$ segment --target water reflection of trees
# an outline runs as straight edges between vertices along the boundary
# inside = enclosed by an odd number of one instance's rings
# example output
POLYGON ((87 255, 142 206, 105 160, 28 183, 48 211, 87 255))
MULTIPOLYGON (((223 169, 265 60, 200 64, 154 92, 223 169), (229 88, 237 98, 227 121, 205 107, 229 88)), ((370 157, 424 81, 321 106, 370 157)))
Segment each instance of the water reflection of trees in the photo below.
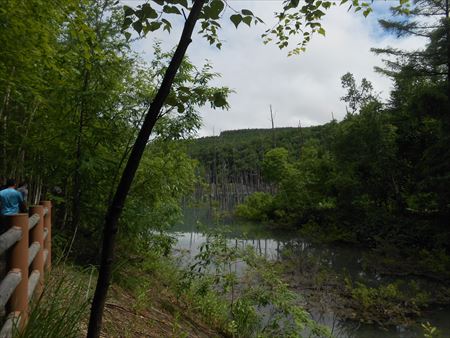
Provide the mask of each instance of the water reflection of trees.
MULTIPOLYGON (((362 337, 366 338, 379 337, 411 337, 411 331, 401 332, 401 328, 393 328, 389 331, 383 331, 372 325, 365 325, 354 321, 342 320, 342 318, 351 318, 348 311, 355 311, 347 307, 345 300, 339 297, 339 290, 345 287, 344 280, 347 277, 354 281, 358 280, 369 286, 386 282, 386 277, 381 277, 372 272, 365 271, 363 262, 364 250, 360 248, 353 248, 336 245, 320 245, 306 241, 293 232, 288 232, 280 229, 274 230, 261 223, 226 222, 222 219, 212 219, 205 210, 201 211, 196 210, 185 223, 176 229, 184 242, 177 248, 188 251, 187 256, 195 256, 198 247, 205 239, 204 235, 198 230, 198 223, 202 223, 208 228, 220 229, 226 226, 229 230, 224 235, 229 246, 235 248, 251 248, 257 254, 270 260, 276 260, 286 268, 285 279, 293 290, 305 298, 310 298, 308 308, 315 319, 333 329, 334 337, 362 337), (343 311, 347 311, 344 316, 338 317, 343 311)), ((240 262, 230 266, 237 276, 242 276, 245 263, 240 262)))
POLYGON ((314 270, 327 269, 340 275, 348 277, 354 280, 360 280, 365 282, 378 284, 380 276, 375 273, 364 270, 363 262, 364 250, 357 248, 344 246, 322 245, 310 243, 300 239, 295 239, 285 244, 281 254, 281 259, 296 264, 297 269, 302 270, 306 269, 308 271, 314 268, 314 270))

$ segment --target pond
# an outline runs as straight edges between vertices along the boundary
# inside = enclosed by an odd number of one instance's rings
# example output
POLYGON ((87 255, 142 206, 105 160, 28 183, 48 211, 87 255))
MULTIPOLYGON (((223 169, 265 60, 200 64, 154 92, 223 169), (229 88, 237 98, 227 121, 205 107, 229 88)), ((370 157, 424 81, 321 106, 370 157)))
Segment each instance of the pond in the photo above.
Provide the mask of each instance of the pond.
MULTIPOLYGON (((227 237, 229 245, 241 247, 251 245, 257 253, 268 259, 279 261, 283 260, 283 249, 289 249, 296 259, 315 259, 316 263, 338 274, 348 276, 353 280, 359 280, 370 286, 389 282, 389 277, 366 272, 363 268, 363 253, 361 249, 346 246, 316 245, 303 240, 295 231, 272 229, 264 224, 250 223, 234 220, 230 218, 216 222, 208 209, 199 208, 197 209, 186 209, 183 222, 177 225, 171 230, 178 240, 174 250, 178 252, 183 252, 188 260, 199 253, 199 246, 206 240, 206 236, 199 230, 199 225, 211 228, 228 227, 227 237)), ((325 307, 322 303, 320 309, 314 308, 309 309, 314 319, 322 324, 330 327, 336 337, 347 338, 368 338, 391 337, 402 338, 423 337, 423 332, 419 325, 411 327, 397 326, 392 326, 388 328, 381 328, 375 325, 363 324, 353 321, 343 320, 326 305, 324 301, 325 307)), ((444 337, 450 337, 450 308, 435 308, 424 314, 421 322, 428 322, 437 327, 444 337)), ((242 265, 237 269, 244 269, 242 265)), ((332 297, 330 294, 323 297, 332 297)))

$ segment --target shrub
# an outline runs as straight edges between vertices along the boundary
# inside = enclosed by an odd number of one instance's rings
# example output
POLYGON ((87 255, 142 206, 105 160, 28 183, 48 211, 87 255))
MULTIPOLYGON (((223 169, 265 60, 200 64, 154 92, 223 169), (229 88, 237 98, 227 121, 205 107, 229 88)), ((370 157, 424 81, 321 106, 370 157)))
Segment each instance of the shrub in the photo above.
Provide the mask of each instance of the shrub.
POLYGON ((251 220, 260 221, 268 221, 268 216, 273 206, 274 198, 270 194, 262 192, 255 192, 247 197, 244 203, 237 206, 236 213, 237 216, 251 220))

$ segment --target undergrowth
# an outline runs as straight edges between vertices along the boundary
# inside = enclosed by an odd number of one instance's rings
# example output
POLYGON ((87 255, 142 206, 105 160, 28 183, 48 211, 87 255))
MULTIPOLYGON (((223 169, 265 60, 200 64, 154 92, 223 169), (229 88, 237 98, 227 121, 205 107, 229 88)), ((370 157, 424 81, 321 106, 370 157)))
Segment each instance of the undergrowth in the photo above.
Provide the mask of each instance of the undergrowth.
POLYGON ((80 337, 80 333, 82 329, 81 325, 86 317, 90 298, 89 291, 86 287, 89 284, 85 278, 90 275, 85 271, 80 271, 73 268, 66 268, 63 266, 56 266, 46 279, 44 289, 41 295, 32 301, 30 311, 29 319, 25 328, 21 333, 15 328, 13 336, 19 338, 59 338, 63 336, 66 338, 75 338, 80 337))

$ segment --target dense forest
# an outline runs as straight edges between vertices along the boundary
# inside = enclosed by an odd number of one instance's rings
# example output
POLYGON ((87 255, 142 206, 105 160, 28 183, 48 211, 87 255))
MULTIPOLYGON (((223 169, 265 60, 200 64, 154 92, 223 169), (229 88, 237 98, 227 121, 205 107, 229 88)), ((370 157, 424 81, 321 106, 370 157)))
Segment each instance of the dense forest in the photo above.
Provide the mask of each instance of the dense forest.
POLYGON ((383 28, 399 36, 418 35, 427 38, 423 49, 411 52, 390 48, 372 50, 386 58, 385 67, 376 69, 393 80, 393 88, 387 101, 381 100, 372 84, 365 78, 359 82, 350 72, 341 77, 347 111, 343 121, 334 120, 321 126, 226 131, 217 136, 201 138, 191 142, 188 147, 190 155, 199 160, 207 184, 206 197, 215 199, 226 209, 232 206, 237 216, 256 221, 270 222, 274 227, 299 229, 303 235, 315 241, 349 243, 371 249, 379 255, 372 263, 374 269, 395 275, 420 275, 448 283, 450 267, 449 227, 450 207, 450 154, 448 146, 450 142, 449 61, 448 7, 439 2, 420 1, 407 22, 400 19, 379 21, 383 28), (420 19, 432 15, 439 17, 438 25, 420 24, 420 19))
MULTIPOLYGON (((331 330, 316 323, 287 279, 288 263, 263 259, 253 250, 230 245, 225 229, 204 229, 206 239, 188 265, 180 263, 173 250, 176 236, 167 231, 180 220, 187 201, 203 202, 217 216, 215 226, 222 226, 224 211, 240 219, 256 220, 258 228, 268 225, 277 232, 292 230, 314 243, 337 243, 371 249, 373 268, 393 276, 420 276, 436 283, 446 296, 437 302, 434 294, 420 304, 449 304, 450 256, 450 150, 450 38, 449 1, 431 0, 401 1, 392 8, 394 19, 379 21, 384 29, 400 37, 410 35, 420 36, 426 41, 422 50, 408 51, 390 48, 372 50, 384 58, 385 67, 376 69, 393 80, 393 88, 387 100, 382 100, 368 79, 357 80, 348 72, 341 79, 347 109, 345 118, 317 126, 223 131, 219 136, 194 138, 201 125, 202 108, 229 109, 230 88, 217 85, 219 75, 208 61, 194 65, 186 52, 198 20, 201 36, 218 49, 222 48, 219 19, 230 12, 231 24, 252 26, 263 21, 248 9, 236 10, 224 0, 158 0, 130 5, 131 1, 57 0, 5 0, 0 9, 0 182, 13 178, 29 185, 28 205, 51 199, 53 206, 53 252, 63 276, 58 285, 65 285, 64 278, 69 276, 75 280, 60 304, 51 291, 47 300, 37 303, 36 319, 22 336, 41 337, 34 330, 44 322, 51 328, 64 322, 67 337, 99 337, 107 292, 111 283, 126 309, 122 313, 134 314, 138 323, 149 313, 158 314, 145 324, 163 323, 159 336, 292 337, 306 335, 331 337, 331 330), (173 49, 165 49, 160 41, 153 41, 153 55, 146 61, 135 49, 135 43, 156 30, 170 30, 179 23, 173 17, 185 19, 179 44, 173 49), (91 293, 92 277, 100 276, 94 298, 91 293), (244 263, 248 276, 236 268, 244 263), (93 302, 89 326, 87 309, 93 302), (71 292, 81 288, 83 295, 71 292)), ((326 34, 320 22, 333 3, 328 1, 281 1, 282 9, 274 14, 278 23, 263 35, 263 41, 289 50, 290 57, 303 53, 313 34, 326 34)), ((128 322, 109 318, 104 334, 111 336, 128 336, 128 322)), ((379 292, 344 279, 353 297, 377 297, 379 292)), ((366 16, 373 10, 369 3, 353 0, 352 7, 366 16)), ((386 293, 397 304, 415 304, 417 295, 409 299, 386 293)), ((277 247, 278 254, 285 258, 290 248, 277 247)), ((350 319, 365 321, 363 310, 350 319)), ((427 324, 428 337, 433 337, 434 327, 427 324)), ((383 317, 378 317, 378 324, 392 324, 383 317)), ((62 331, 53 330, 51 337, 59 337, 62 331)), ((129 336, 143 336, 137 330, 129 336)), ((419 310, 410 318, 420 318, 419 310)), ((122 307, 111 301, 108 306, 122 307)))
MULTIPOLYGON (((108 1, 83 3, 69 2, 63 6, 49 6, 46 2, 36 1, 32 5, 6 2, 2 9, 2 23, 9 28, 1 33, 1 91, 2 95, 1 118, 1 176, 3 180, 9 177, 27 181, 30 187, 30 202, 35 203, 40 196, 45 196, 56 203, 58 229, 64 230, 61 236, 71 236, 76 228, 82 237, 97 238, 100 229, 96 225, 103 215, 128 154, 138 126, 142 123, 142 116, 171 55, 170 51, 162 51, 157 43, 154 60, 148 65, 132 50, 122 33, 122 6, 108 1)), ((216 88, 208 84, 216 75, 207 64, 200 68, 194 67, 186 57, 177 76, 171 98, 166 104, 155 134, 147 149, 127 206, 128 215, 147 215, 143 208, 152 213, 172 215, 178 204, 177 200, 191 189, 193 163, 179 146, 170 141, 191 134, 200 123, 196 108, 206 103, 215 106, 226 105, 227 88, 216 88), (195 95, 185 93, 187 86, 194 88, 195 95)), ((74 241, 84 248, 78 251, 86 259, 95 257, 88 251, 97 249, 96 240, 74 241)), ((123 222, 131 239, 134 231, 139 231, 139 216, 123 222)), ((164 219, 164 217, 150 217, 150 219, 164 219)))
POLYGON ((207 184, 207 189, 199 185, 195 195, 197 199, 208 197, 218 201, 223 209, 233 208, 238 203, 242 203, 245 197, 254 191, 269 192, 274 190, 274 185, 263 177, 263 160, 266 152, 277 146, 284 147, 289 150, 293 160, 298 154, 303 144, 308 140, 314 138, 320 138, 323 130, 327 126, 294 128, 254 129, 244 130, 224 131, 220 135, 200 138, 187 142, 188 154, 200 162, 201 175, 207 184))
MULTIPOLYGON (((313 127, 284 128, 226 131, 217 136, 198 139, 189 144, 189 153, 201 163, 212 196, 226 204, 227 193, 236 205, 246 196, 245 203, 237 206, 236 215, 259 221, 270 220, 273 224, 300 228, 306 233, 322 240, 348 242, 368 245, 402 261, 406 258, 410 265, 402 264, 404 269, 412 268, 414 273, 428 273, 438 278, 448 279, 449 263, 449 215, 450 154, 448 149, 450 120, 447 49, 449 45, 444 25, 427 30, 428 41, 424 49, 412 53, 389 49, 376 49, 376 53, 394 55, 380 71, 393 79, 394 87, 387 102, 382 102, 369 80, 364 79, 359 83, 350 72, 342 76, 342 88, 347 93, 340 99, 347 104, 347 114, 342 121, 333 120, 325 125, 313 127)), ((383 21, 381 25, 400 34, 424 34, 424 28, 404 27, 402 23, 383 21)), ((429 10, 423 3, 415 15, 422 15, 429 10)))

